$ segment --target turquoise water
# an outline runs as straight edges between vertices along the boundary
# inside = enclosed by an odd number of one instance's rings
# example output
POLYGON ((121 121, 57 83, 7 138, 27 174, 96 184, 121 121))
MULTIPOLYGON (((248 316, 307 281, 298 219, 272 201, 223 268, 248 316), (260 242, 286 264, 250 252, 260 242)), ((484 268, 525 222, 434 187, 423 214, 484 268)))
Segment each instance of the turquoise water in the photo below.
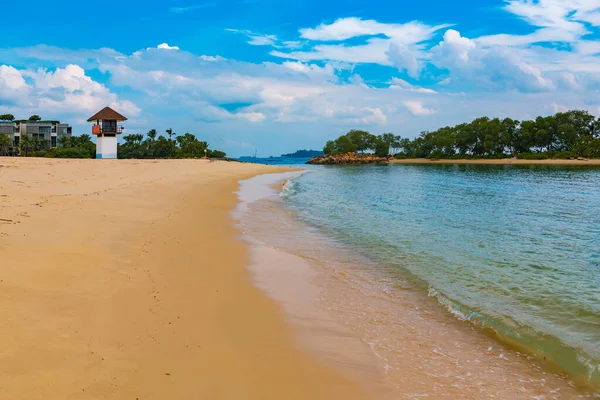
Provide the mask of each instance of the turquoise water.
POLYGON ((581 376, 596 384, 600 383, 600 169, 588 168, 450 165, 428 166, 408 166, 315 168, 293 182, 285 204, 302 220, 319 229, 328 236, 382 266, 396 268, 415 290, 423 290, 465 321, 494 330, 500 336, 554 362, 568 372, 581 376))

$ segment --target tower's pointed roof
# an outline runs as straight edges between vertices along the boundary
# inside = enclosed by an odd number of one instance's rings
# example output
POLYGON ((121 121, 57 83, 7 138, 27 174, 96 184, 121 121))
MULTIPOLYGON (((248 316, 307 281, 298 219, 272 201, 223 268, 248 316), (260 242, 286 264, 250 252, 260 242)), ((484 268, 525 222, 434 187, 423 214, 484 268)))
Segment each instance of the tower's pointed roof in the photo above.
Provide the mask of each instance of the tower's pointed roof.
POLYGON ((99 120, 110 120, 125 121, 128 119, 116 111, 115 111, 109 107, 106 107, 91 117, 86 121, 91 122, 99 120))

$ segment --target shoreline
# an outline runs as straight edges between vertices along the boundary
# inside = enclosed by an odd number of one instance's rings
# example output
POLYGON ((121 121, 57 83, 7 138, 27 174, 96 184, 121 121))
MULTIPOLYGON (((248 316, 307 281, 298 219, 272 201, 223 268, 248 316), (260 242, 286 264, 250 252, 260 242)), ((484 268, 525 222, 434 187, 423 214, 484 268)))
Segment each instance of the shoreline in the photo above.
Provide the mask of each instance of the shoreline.
MULTIPOLYGON (((400 282, 397 271, 390 271, 383 274, 369 268, 362 267, 356 256, 330 242, 313 229, 287 219, 295 217, 284 210, 274 198, 272 204, 259 205, 250 212, 255 220, 248 232, 258 239, 258 260, 252 268, 261 287, 281 303, 291 321, 298 320, 295 324, 304 340, 317 340, 310 346, 324 358, 341 349, 339 344, 303 333, 303 320, 318 318, 318 313, 305 306, 294 304, 294 297, 280 287, 304 287, 302 277, 294 277, 294 271, 289 271, 286 284, 285 271, 278 271, 265 256, 260 260, 260 253, 271 253, 272 257, 287 258, 290 265, 296 257, 309 272, 319 276, 312 281, 318 288, 306 288, 322 294, 318 296, 319 309, 332 313, 356 336, 371 346, 371 352, 379 358, 378 368, 395 395, 403 397, 424 395, 442 397, 480 398, 479 386, 486 388, 486 393, 504 398, 520 395, 553 397, 552 393, 573 396, 585 396, 596 391, 583 382, 569 382, 577 376, 567 377, 551 363, 523 354, 524 349, 493 334, 454 317, 433 298, 415 289, 391 288, 392 282, 400 282), (288 228, 282 230, 272 223, 266 223, 269 215, 288 228), (362 315, 363 310, 371 310, 372 316, 362 315), (384 284, 384 292, 372 283, 384 284), (434 387, 445 387, 442 391, 434 391, 434 387), (521 387, 523 382, 529 382, 525 389, 521 387), (268 277, 278 273, 280 278, 268 277), (448 379, 455 375, 458 380, 448 379)), ((352 373, 338 358, 332 365, 352 373)), ((366 361, 362 367, 373 367, 366 361)))
POLYGON ((600 166, 600 159, 578 160, 552 159, 544 160, 534 160, 512 159, 508 158, 504 159, 440 159, 434 160, 420 158, 416 159, 394 159, 389 161, 389 165, 424 165, 447 164, 483 165, 546 165, 551 166, 555 165, 562 166, 600 166))
POLYGON ((6 344, 0 352, 0 397, 15 399, 37 397, 49 398, 223 398, 358 399, 369 398, 358 385, 299 348, 277 305, 252 284, 247 268, 251 251, 238 238, 230 213, 238 203, 235 193, 239 180, 266 173, 286 170, 256 165, 189 160, 148 161, 42 160, 0 158, 0 246, 3 256, 3 267, 0 271, 0 314, 5 326, 0 338, 6 344))
POLYGON ((240 182, 240 204, 233 215, 243 240, 248 244, 251 254, 251 262, 248 267, 255 285, 280 305, 286 320, 293 329, 295 338, 304 351, 308 352, 357 383, 374 398, 380 399, 395 398, 390 395, 392 391, 385 379, 384 372, 380 369, 375 356, 368 344, 334 315, 320 306, 319 302, 325 294, 319 283, 323 278, 323 272, 313 264, 305 259, 263 241, 259 232, 265 230, 277 231, 277 224, 288 222, 279 218, 272 219, 262 218, 263 207, 286 191, 292 181, 309 171, 304 170, 296 172, 260 175, 240 182))

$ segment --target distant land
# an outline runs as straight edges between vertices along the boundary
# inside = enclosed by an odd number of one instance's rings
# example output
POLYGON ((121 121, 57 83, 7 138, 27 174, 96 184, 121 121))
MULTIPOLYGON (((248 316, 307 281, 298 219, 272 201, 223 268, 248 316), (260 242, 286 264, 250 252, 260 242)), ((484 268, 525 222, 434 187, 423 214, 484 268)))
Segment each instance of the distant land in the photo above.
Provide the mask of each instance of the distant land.
POLYGON ((321 156, 325 153, 324 152, 320 150, 307 150, 303 149, 305 150, 299 150, 293 153, 288 154, 284 154, 280 157, 295 158, 304 158, 321 156))

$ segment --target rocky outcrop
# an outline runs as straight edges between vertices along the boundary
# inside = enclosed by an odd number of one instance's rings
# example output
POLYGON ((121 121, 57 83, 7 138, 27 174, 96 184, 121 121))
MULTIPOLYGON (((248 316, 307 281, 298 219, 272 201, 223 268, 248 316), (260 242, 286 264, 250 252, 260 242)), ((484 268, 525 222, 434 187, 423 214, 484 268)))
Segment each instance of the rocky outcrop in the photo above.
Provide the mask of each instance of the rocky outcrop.
POLYGON ((331 154, 315 157, 306 164, 321 165, 386 165, 394 157, 381 157, 371 154, 365 154, 348 153, 344 154, 331 154))

